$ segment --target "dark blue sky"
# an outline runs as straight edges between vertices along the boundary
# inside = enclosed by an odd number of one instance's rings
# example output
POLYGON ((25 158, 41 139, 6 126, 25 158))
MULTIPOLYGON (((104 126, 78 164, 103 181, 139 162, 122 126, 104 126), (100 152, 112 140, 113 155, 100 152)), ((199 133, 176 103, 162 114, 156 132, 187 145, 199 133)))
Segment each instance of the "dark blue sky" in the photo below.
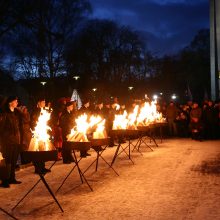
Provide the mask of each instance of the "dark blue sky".
POLYGON ((113 20, 122 25, 128 25, 135 30, 139 31, 147 43, 147 47, 156 55, 160 56, 164 54, 171 54, 188 45, 191 41, 199 29, 205 28, 209 28, 209 0, 90 0, 93 8, 93 17, 98 18, 105 18, 113 20))

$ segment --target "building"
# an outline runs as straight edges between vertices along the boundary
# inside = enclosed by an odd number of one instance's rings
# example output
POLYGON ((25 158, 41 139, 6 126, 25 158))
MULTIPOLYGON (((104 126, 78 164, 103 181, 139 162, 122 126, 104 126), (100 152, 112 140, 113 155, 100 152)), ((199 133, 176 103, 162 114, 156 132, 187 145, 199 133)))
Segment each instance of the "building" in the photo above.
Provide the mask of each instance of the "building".
POLYGON ((210 55, 211 75, 211 97, 214 101, 215 100, 220 98, 220 89, 219 91, 220 85, 220 1, 218 0, 210 0, 210 55))

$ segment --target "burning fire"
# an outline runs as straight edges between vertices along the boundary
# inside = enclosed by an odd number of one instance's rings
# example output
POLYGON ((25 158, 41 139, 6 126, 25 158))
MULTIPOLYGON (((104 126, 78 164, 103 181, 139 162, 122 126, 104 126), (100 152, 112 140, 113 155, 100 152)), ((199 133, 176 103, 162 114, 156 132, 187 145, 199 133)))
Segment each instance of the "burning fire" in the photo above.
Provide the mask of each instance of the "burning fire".
POLYGON ((71 133, 67 135, 67 139, 68 141, 77 142, 88 142, 88 139, 86 133, 87 135, 87 130, 89 127, 89 123, 87 122, 88 118, 89 117, 85 114, 84 114, 80 116, 74 121, 76 121, 76 125, 72 130, 71 128, 71 133))
POLYGON ((29 147, 29 150, 34 151, 48 151, 52 149, 53 147, 53 146, 50 140, 50 136, 48 133, 51 129, 47 124, 50 118, 51 113, 46 110, 42 109, 35 128, 32 132, 33 134, 29 147))
POLYGON ((127 113, 127 111, 123 111, 125 112, 121 115, 115 115, 115 118, 113 122, 113 130, 126 129, 128 124, 127 113))
POLYGON ((96 129, 93 133, 93 139, 100 139, 107 138, 107 134, 105 128, 105 119, 102 120, 102 121, 98 123, 96 129))
POLYGON ((137 129, 136 125, 136 121, 138 113, 139 107, 140 106, 136 105, 133 111, 133 113, 129 114, 128 117, 128 127, 127 125, 128 129, 137 129))
POLYGON ((4 159, 3 158, 1 151, 0 154, 0 161, 4 159))
POLYGON ((89 119, 88 116, 85 114, 83 114, 76 119, 76 126, 72 129, 70 134, 66 136, 68 141, 79 142, 84 142, 88 141, 87 134, 89 133, 93 133, 93 138, 106 138, 107 136, 105 128, 105 120, 103 119, 99 116, 91 116, 89 119))
POLYGON ((162 114, 157 112, 156 106, 156 102, 150 102, 152 103, 145 102, 143 107, 140 108, 138 105, 135 106, 133 112, 129 114, 128 115, 126 111, 121 115, 115 115, 115 118, 113 122, 113 130, 126 129, 133 129, 131 130, 137 129, 137 126, 147 126, 152 123, 164 122, 163 121, 165 120, 162 118, 162 114))
POLYGON ((140 110, 140 112, 137 118, 137 125, 145 125, 145 126, 150 124, 153 123, 157 122, 161 122, 162 118, 162 114, 157 112, 156 105, 156 101, 149 103, 145 102, 143 107, 140 110))

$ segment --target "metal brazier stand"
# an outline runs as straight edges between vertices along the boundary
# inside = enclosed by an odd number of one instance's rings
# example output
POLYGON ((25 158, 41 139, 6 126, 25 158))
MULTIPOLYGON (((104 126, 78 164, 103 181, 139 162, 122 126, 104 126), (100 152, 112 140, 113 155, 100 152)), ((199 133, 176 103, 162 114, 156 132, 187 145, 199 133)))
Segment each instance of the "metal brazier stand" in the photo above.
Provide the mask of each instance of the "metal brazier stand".
MULTIPOLYGON (((7 168, 6 170, 5 160, 3 159, 4 160, 0 160, 0 179, 6 179, 7 177, 7 168)), ((11 214, 2 208, 0 206, 0 211, 4 212, 5 214, 9 216, 13 219, 18 219, 16 218, 11 214)))
POLYGON ((119 129, 117 130, 112 130, 111 132, 111 136, 116 137, 118 138, 119 142, 114 155, 111 163, 111 167, 113 165, 117 157, 123 152, 124 152, 130 161, 134 164, 133 160, 131 158, 131 149, 132 141, 131 143, 132 137, 133 137, 138 135, 139 131, 137 130, 119 129), (124 143, 123 139, 125 138, 128 140, 128 144, 125 148, 122 144, 124 143), (126 150, 126 149, 128 148, 128 154, 126 150))
POLYGON ((76 151, 81 151, 81 150, 85 151, 89 150, 91 146, 91 142, 90 141, 84 142, 71 142, 69 141, 64 145, 67 150, 71 150, 73 154, 74 161, 73 162, 74 165, 70 172, 67 175, 61 184, 58 188, 56 192, 58 192, 61 188, 67 179, 71 174, 74 170, 76 168, 77 168, 80 178, 80 179, 83 184, 84 180, 88 186, 89 187, 91 191, 93 191, 92 187, 91 187, 86 178, 84 174, 79 166, 79 162, 80 162, 82 158, 81 156, 79 160, 76 155, 76 151))
POLYGON ((91 144, 91 148, 95 151, 97 156, 96 157, 96 158, 87 168, 84 172, 85 174, 94 163, 96 164, 95 169, 96 172, 98 169, 99 158, 100 159, 102 159, 116 174, 116 175, 120 176, 119 175, 116 171, 112 166, 112 165, 108 163, 102 155, 106 148, 109 146, 110 142, 110 138, 106 137, 108 138, 91 139, 90 140, 91 144))
POLYGON ((40 166, 39 164, 43 162, 52 161, 54 161, 50 168, 52 168, 54 164, 55 164, 57 160, 57 156, 58 152, 55 150, 52 150, 48 151, 23 151, 21 154, 22 160, 26 162, 32 162, 37 170, 40 177, 40 178, 35 184, 19 201, 13 208, 12 210, 14 210, 24 199, 38 184, 41 180, 52 197, 59 207, 62 212, 64 212, 61 206, 56 198, 54 194, 50 188, 44 177, 46 175, 42 173, 41 174, 40 166))

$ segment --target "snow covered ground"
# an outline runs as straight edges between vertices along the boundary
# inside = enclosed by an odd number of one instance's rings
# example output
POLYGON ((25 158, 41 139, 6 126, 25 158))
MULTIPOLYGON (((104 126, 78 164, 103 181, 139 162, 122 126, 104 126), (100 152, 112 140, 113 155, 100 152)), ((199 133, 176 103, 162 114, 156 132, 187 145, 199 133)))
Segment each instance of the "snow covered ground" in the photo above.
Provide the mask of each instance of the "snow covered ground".
MULTIPOLYGON (((193 219, 197 220, 204 219, 208 219, 213 220, 220 219, 220 140, 214 141, 205 141, 201 142, 188 139, 166 139, 160 144, 158 148, 151 144, 154 150, 153 152, 142 145, 141 151, 143 155, 137 152, 131 154, 134 165, 130 162, 123 152, 116 160, 114 166, 119 175, 118 177, 101 159, 99 166, 98 172, 94 172, 94 166, 85 174, 94 191, 92 193, 86 184, 80 184, 79 174, 74 170, 56 196, 65 212, 62 213, 44 186, 41 181, 38 185, 12 213, 19 219, 25 220, 28 219, 48 219, 55 220, 92 219, 101 220, 106 219, 110 220, 117 219, 153 219, 162 220, 193 219)), ((8 189, 0 188, 0 206, 10 212, 12 208, 24 194, 32 187, 39 177, 33 173, 33 166, 17 171, 17 179, 23 182, 19 185, 13 185, 8 189)), ((71 169, 73 165, 64 164, 60 161, 52 168, 52 172, 45 176, 45 177, 54 193, 62 181, 71 169)), ((91 150, 92 156, 84 159, 79 163, 83 171, 95 158, 95 153, 91 150)), ((110 162, 112 158, 116 148, 108 148, 103 154, 104 158, 110 162)), ((0 211, 0 219, 11 219, 0 211)), ((48 162, 48 166, 53 162, 48 162)))

